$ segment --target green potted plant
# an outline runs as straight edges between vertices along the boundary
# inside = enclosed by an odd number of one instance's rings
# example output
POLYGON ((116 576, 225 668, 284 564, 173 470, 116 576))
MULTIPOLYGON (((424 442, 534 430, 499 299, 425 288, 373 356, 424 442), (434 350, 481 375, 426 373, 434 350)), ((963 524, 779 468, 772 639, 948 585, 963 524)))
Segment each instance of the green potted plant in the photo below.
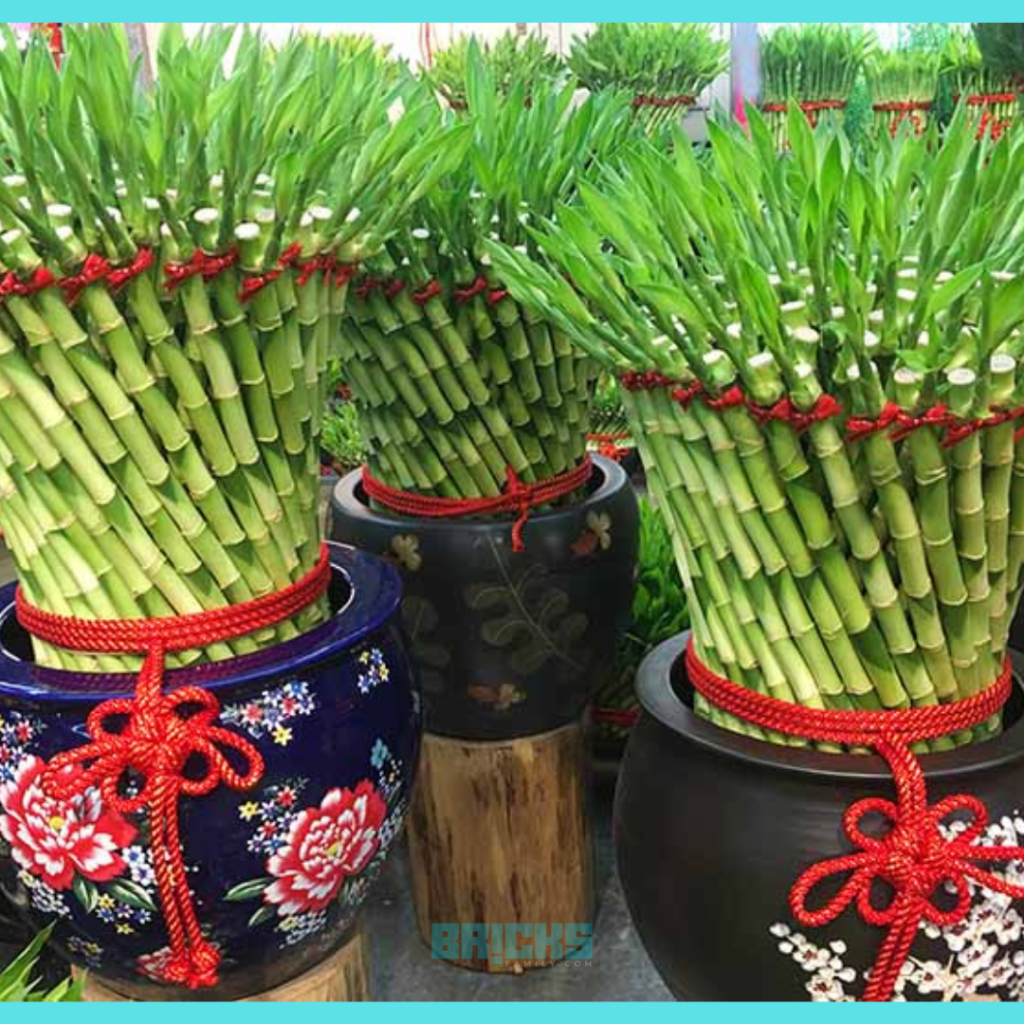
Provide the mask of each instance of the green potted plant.
POLYGON ((954 104, 966 105, 969 116, 964 124, 979 139, 988 137, 998 140, 1012 124, 1018 113, 1017 104, 1020 82, 1019 74, 1002 63, 1005 53, 996 41, 999 37, 998 25, 984 26, 978 36, 966 29, 960 28, 951 32, 942 51, 942 77, 948 83, 954 104), (990 53, 1000 55, 1000 59, 989 62, 983 55, 979 45, 980 38, 985 38, 990 53))
POLYGON ((547 41, 538 35, 508 30, 493 42, 481 41, 472 35, 460 37, 449 46, 436 53, 430 66, 423 69, 423 76, 453 110, 467 110, 467 81, 471 60, 480 60, 488 67, 499 93, 506 97, 520 86, 521 100, 528 105, 533 88, 540 82, 557 81, 565 77, 565 63, 558 54, 549 49, 547 41), (470 58, 473 51, 478 55, 470 58))
POLYGON ((328 551, 318 522, 319 443, 329 360, 353 264, 380 248, 404 211, 447 170, 436 162, 437 108, 386 79, 374 54, 298 35, 273 48, 250 30, 211 27, 187 41, 180 25, 165 25, 156 48, 156 85, 144 89, 121 28, 97 24, 65 29, 61 67, 36 35, 22 58, 6 25, 0 50, 0 119, 7 163, 0 187, 0 523, 17 567, 19 587, 5 586, 0 647, 0 885, 35 929, 53 920, 56 946, 99 979, 148 999, 187 984, 230 998, 284 982, 354 935, 359 904, 401 823, 415 763, 419 712, 394 619, 399 582, 392 568, 353 551, 328 551), (344 853, 320 900, 287 897, 292 862, 239 830, 228 790, 270 789, 302 776, 289 816, 273 819, 283 843, 293 822, 350 812, 358 790, 364 817, 362 854, 344 853), (279 945, 286 917, 298 935, 285 953, 279 945), (388 700, 371 691, 384 674, 390 679, 388 700), (259 908, 238 907, 237 885, 259 908), (164 669, 181 673, 165 690, 164 669))
POLYGON ((886 132, 892 137, 908 129, 914 137, 921 137, 928 127, 937 92, 941 58, 936 51, 921 49, 908 49, 892 51, 875 50, 869 57, 865 65, 865 76, 871 95, 875 132, 886 132))
MULTIPOLYGON (((531 227, 577 193, 633 131, 627 104, 604 93, 575 105, 572 86, 535 85, 527 108, 521 83, 504 97, 484 61, 474 60, 468 70, 468 113, 447 120, 447 144, 458 151, 457 166, 413 207, 403 227, 353 281, 342 333, 342 368, 351 387, 366 452, 366 467, 340 481, 333 507, 335 538, 391 558, 404 574, 404 622, 423 679, 426 729, 423 772, 410 838, 419 927, 429 945, 431 921, 590 920, 589 819, 586 814, 583 711, 628 621, 638 516, 627 476, 615 462, 586 453, 595 365, 557 323, 527 310, 509 295, 484 250, 489 237, 533 252, 531 227), (554 828, 549 795, 557 793, 566 829, 554 828), (523 900, 514 917, 509 901, 512 891, 523 900), (557 872, 538 869, 557 860, 557 872)), ((514 970, 514 962, 489 961, 478 952, 454 959, 478 970, 514 970)))
POLYGON ((682 114, 695 105, 699 96, 728 66, 728 42, 714 38, 711 24, 706 23, 598 23, 591 33, 574 39, 568 63, 581 85, 591 91, 620 90, 630 94, 634 110, 649 132, 671 122, 678 122, 682 114))
MULTIPOLYGON (((694 630, 649 656, 637 683, 644 714, 631 736, 616 796, 617 861, 634 919, 654 962, 675 993, 696 999, 721 998, 741 980, 748 999, 928 998, 931 966, 949 960, 960 929, 992 920, 981 890, 1021 898, 1022 828, 1017 826, 1024 771, 1020 694, 1007 653, 1008 628, 1021 591, 1023 480, 1019 360, 1024 353, 1024 249, 1020 246, 1024 147, 1016 138, 979 147, 956 120, 938 149, 880 141, 867 164, 855 159, 841 132, 812 129, 796 106, 785 125, 792 151, 778 156, 771 127, 751 110, 749 132, 713 126, 709 158, 637 146, 581 197, 578 217, 560 210, 534 231, 547 265, 499 244, 489 246, 494 266, 519 300, 563 326, 587 352, 619 375, 650 488, 670 526, 694 630), (868 901, 876 880, 895 888, 891 902, 868 901), (947 878, 959 897, 946 905, 938 891, 947 878)), ((1005 969, 1022 951, 1016 932, 985 951, 1003 972, 981 975, 955 957, 941 992, 1014 997, 1005 969)))
POLYGON ((81 980, 72 981, 70 976, 47 990, 42 987, 40 975, 40 959, 50 934, 50 928, 38 934, 13 960, 0 970, 0 1002, 80 1002, 82 984, 81 980))
POLYGON ((842 124, 846 107, 868 55, 875 44, 874 34, 860 25, 831 23, 805 23, 795 26, 783 26, 762 38, 760 56, 761 80, 761 106, 777 146, 780 150, 787 144, 786 127, 788 105, 793 101, 800 106, 813 128, 819 123, 842 124))
POLYGON ((600 761, 620 760, 630 730, 641 715, 634 688, 637 671, 642 661, 655 647, 678 634, 689 625, 686 598, 678 572, 671 538, 664 518, 648 497, 639 497, 640 527, 636 582, 630 625, 619 646, 612 671, 595 697, 593 716, 596 725, 595 752, 600 761))

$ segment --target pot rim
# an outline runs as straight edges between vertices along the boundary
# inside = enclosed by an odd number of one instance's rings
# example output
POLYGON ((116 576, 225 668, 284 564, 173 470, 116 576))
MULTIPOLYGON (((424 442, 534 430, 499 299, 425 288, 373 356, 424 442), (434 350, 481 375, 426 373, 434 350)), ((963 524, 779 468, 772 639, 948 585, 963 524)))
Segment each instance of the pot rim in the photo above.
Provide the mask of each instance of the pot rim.
MULTIPOLYGON (((643 710, 671 731, 715 754, 745 762, 751 766, 809 776, 877 781, 891 780, 891 770, 879 755, 837 754, 786 747, 730 732, 698 717, 676 692, 672 679, 677 663, 681 661, 691 631, 686 631, 661 643, 648 653, 637 670, 636 693, 643 710)), ((920 755, 919 760, 926 774, 932 778, 954 778, 1001 766, 1024 757, 1024 719, 1024 714, 997 737, 948 752, 920 755)), ((1023 691, 1024 656, 1011 651, 1016 686, 1023 691)))
MULTIPOLYGON (((394 615, 400 605, 402 586, 397 568, 385 560, 345 544, 329 543, 333 588, 340 583, 348 588, 348 596, 327 621, 301 635, 268 648, 229 659, 168 671, 165 676, 171 689, 186 685, 198 685, 212 691, 250 684, 281 675, 283 667, 291 674, 341 653, 381 627, 394 615)), ((0 697, 70 705, 93 704, 108 699, 128 696, 134 691, 134 673, 88 673, 39 666, 12 653, 3 641, 5 631, 15 629, 24 633, 16 622, 14 601, 15 581, 0 588, 0 697), (96 689, 82 687, 83 679, 91 680, 96 689), (97 686, 100 680, 110 682, 110 688, 97 686)))
MULTIPOLYGON (((462 517, 446 519, 432 519, 380 512, 370 507, 361 488, 362 467, 344 475, 335 488, 331 501, 333 511, 354 520, 392 528, 403 522, 417 523, 417 531, 450 529, 454 525, 461 531, 484 532, 493 531, 496 527, 505 528, 516 518, 514 514, 493 515, 485 518, 462 517)), ((530 513, 525 525, 525 531, 564 516, 589 511, 595 505, 604 501, 629 483, 628 476, 617 462, 595 453, 590 453, 596 476, 600 473, 601 479, 583 500, 553 509, 530 513)))

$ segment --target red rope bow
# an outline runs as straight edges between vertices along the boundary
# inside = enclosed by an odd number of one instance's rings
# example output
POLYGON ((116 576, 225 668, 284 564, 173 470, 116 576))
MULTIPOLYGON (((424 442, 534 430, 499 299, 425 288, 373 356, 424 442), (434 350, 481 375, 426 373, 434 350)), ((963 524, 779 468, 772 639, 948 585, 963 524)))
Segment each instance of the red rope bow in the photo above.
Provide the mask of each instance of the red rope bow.
POLYGON ((766 423, 774 421, 787 423, 798 433, 802 433, 812 425, 826 420, 842 413, 842 407, 834 397, 828 394, 822 394, 818 398, 812 408, 806 411, 801 411, 794 406, 788 397, 781 399, 770 407, 759 406, 753 403, 747 404, 751 414, 761 422, 766 423))
POLYGON ((362 483, 367 496, 386 508, 404 515, 427 518, 459 518, 469 516, 508 513, 518 513, 512 528, 512 551, 519 552, 524 551, 523 531, 532 508, 551 503, 575 491, 586 483, 592 471, 592 461, 587 454, 577 467, 552 477, 529 484, 522 482, 511 466, 506 468, 507 482, 502 494, 491 497, 466 499, 443 498, 421 495, 392 488, 373 476, 368 466, 364 465, 362 471, 362 483))
POLYGON ((875 433, 884 431, 891 427, 900 425, 903 417, 903 412, 895 403, 887 402, 881 413, 875 419, 856 416, 849 417, 846 423, 846 433, 848 440, 854 441, 860 440, 875 433))
POLYGON ((620 382, 625 389, 630 391, 649 390, 676 385, 680 382, 654 370, 647 371, 627 371, 620 376, 620 382))
POLYGON ((27 280, 19 280, 12 271, 0 278, 0 301, 8 294, 22 297, 28 297, 46 288, 55 286, 58 282, 54 275, 45 267, 39 266, 27 280))
POLYGON ((301 580, 279 592, 236 605, 195 614, 155 619, 87 620, 55 615, 31 606, 19 587, 15 598, 19 623, 32 635, 62 647, 80 651, 114 653, 147 652, 133 697, 108 699, 92 709, 85 724, 91 741, 56 755, 48 762, 41 780, 44 790, 57 799, 72 799, 96 785, 105 803, 122 814, 148 810, 154 870, 171 952, 162 979, 194 989, 218 984, 219 951, 204 937, 192 902, 181 844, 178 809, 180 796, 204 796, 223 784, 240 791, 252 787, 263 774, 263 760, 257 749, 247 740, 217 725, 220 707, 215 695, 193 684, 164 693, 164 653, 200 647, 247 634, 290 618, 325 594, 331 574, 326 545, 316 566, 301 580), (227 757, 232 750, 248 767, 238 772, 227 757))
POLYGON ((457 305, 463 305, 479 295, 484 295, 488 304, 495 305, 509 295, 508 291, 503 288, 491 288, 486 278, 479 274, 472 284, 464 288, 453 289, 453 299, 457 305))
POLYGON ((144 247, 139 249, 130 263, 122 267, 109 269, 107 275, 107 282, 112 291, 117 291, 131 280, 145 272, 153 265, 155 258, 152 250, 144 247))
POLYGON ((436 279, 432 279, 421 289, 414 292, 412 296, 413 301, 419 305, 424 305, 433 298, 440 297, 443 293, 441 285, 436 279))
POLYGON ((865 922, 887 929, 862 1001, 889 1001, 922 921, 945 927, 964 921, 972 901, 969 879, 985 889, 1024 900, 1024 885, 1013 885, 979 865, 1024 859, 1024 847, 975 845, 989 823, 984 803, 970 795, 951 795, 929 806, 925 775, 909 745, 982 724, 1003 707, 1011 692, 1012 680, 1009 660, 995 682, 977 695, 951 704, 919 707, 903 711, 839 711, 806 708, 744 688, 712 672, 697 656, 691 639, 686 652, 687 673, 696 690, 720 709, 764 728, 812 740, 874 748, 888 763, 896 785, 896 802, 874 797, 856 801, 844 814, 843 829, 855 852, 814 864, 803 872, 791 889, 789 901, 794 918, 804 926, 817 927, 833 922, 852 905, 865 922), (822 907, 812 910, 806 904, 818 883, 838 875, 847 876, 839 889, 822 907), (864 833, 860 823, 869 813, 879 813, 891 826, 881 838, 864 833), (967 827, 958 835, 944 834, 940 826, 956 811, 968 815, 967 827), (889 904, 880 908, 871 901, 876 880, 886 883, 894 892, 889 904), (957 897, 952 909, 941 909, 933 900, 949 884, 957 897))
POLYGON ((72 305, 77 299, 83 290, 106 279, 113 269, 108 260, 97 253, 90 253, 86 258, 81 269, 78 273, 63 278, 58 282, 65 294, 65 298, 68 305, 72 305))
POLYGON ((191 277, 199 276, 208 281, 236 264, 238 259, 237 249, 232 249, 222 255, 214 255, 206 253, 200 249, 195 249, 188 261, 167 263, 164 267, 165 290, 172 291, 191 277))
POLYGON ((283 272, 296 263, 301 255, 301 244, 293 243, 282 252, 273 268, 259 274, 249 275, 242 280, 238 299, 242 302, 248 302, 261 290, 279 278, 283 272))

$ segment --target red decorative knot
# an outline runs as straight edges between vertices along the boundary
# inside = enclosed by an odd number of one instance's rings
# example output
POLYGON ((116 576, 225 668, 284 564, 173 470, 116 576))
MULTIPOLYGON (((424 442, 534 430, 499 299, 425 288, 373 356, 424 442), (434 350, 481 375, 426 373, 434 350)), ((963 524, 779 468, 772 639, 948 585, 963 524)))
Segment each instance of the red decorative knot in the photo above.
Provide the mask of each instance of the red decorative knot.
POLYGON ((151 268, 155 261, 154 252, 149 248, 144 247, 139 249, 130 263, 120 268, 111 268, 107 274, 107 282, 112 291, 117 291, 133 279, 151 268))
POLYGON ((752 415, 762 423, 775 422, 787 423, 798 433, 802 433, 814 424, 842 414, 842 407, 832 395, 822 394, 810 409, 805 411, 798 410, 787 396, 770 406, 762 406, 749 402, 748 407, 752 415))
POLYGON ((0 278, 0 301, 8 295, 14 295, 20 297, 28 297, 46 288, 55 286, 58 282, 54 275, 45 267, 40 266, 25 280, 18 279, 12 271, 0 278))
POLYGON ((413 301, 419 305, 424 305, 433 298, 442 296, 443 292, 440 283, 435 279, 431 279, 423 288, 413 292, 412 297, 413 301))
POLYGON ((699 381, 695 381, 688 384, 677 387, 672 390, 670 397, 676 402, 684 408, 687 408, 695 399, 704 395, 704 390, 702 385, 699 381))
POLYGON ((285 270, 297 263, 301 254, 301 244, 293 243, 282 252, 273 268, 258 274, 246 275, 242 280, 238 298, 243 302, 248 302, 260 291, 268 285, 277 280, 285 270))
POLYGON ((247 634, 290 618, 325 594, 331 575, 326 545, 316 566, 301 580, 278 592, 241 604, 190 615, 154 619, 86 620, 55 615, 31 606, 19 587, 15 598, 18 621, 32 636, 74 651, 147 654, 132 698, 109 699, 96 706, 87 717, 88 744, 58 754, 48 762, 40 781, 45 791, 56 799, 80 798, 89 788, 98 787, 105 803, 120 814, 148 811, 154 868, 171 954, 162 976, 167 981, 194 989, 216 985, 220 953, 203 935, 189 890, 179 828, 178 799, 206 795, 222 784, 239 791, 252 787, 263 774, 263 761, 257 749, 246 739, 217 725, 220 704, 211 692, 190 684, 164 693, 164 653, 200 647, 247 634), (243 772, 235 769, 226 755, 231 752, 248 765, 243 772))
POLYGON ((509 513, 517 513, 512 529, 512 551, 519 552, 524 551, 523 532, 531 509, 548 504, 575 491, 587 482, 592 472, 592 463, 588 454, 576 468, 531 484, 523 483, 511 467, 506 468, 507 481, 502 494, 491 497, 464 499, 442 498, 422 495, 393 488, 376 479, 365 464, 362 470, 362 483, 367 496, 386 508, 404 515, 426 518, 459 518, 470 516, 509 513))
POLYGON ((620 462, 630 450, 627 446, 619 446, 618 442, 630 440, 632 435, 628 432, 616 432, 612 433, 592 433, 587 435, 587 443, 595 444, 598 455, 620 462))
POLYGON ((200 249, 196 249, 188 260, 183 262, 172 262, 164 264, 165 290, 172 291, 192 277, 200 276, 206 281, 211 280, 236 264, 238 260, 238 253, 235 248, 222 255, 214 255, 206 253, 200 249))
POLYGON ((989 823, 984 803, 970 795, 951 795, 929 806, 925 775, 909 745, 974 727, 998 712, 1009 697, 1012 685, 1009 659, 996 681, 978 694, 958 702, 899 711, 838 711, 807 708, 752 691, 714 673, 698 658, 691 640, 686 652, 687 673, 694 686, 708 701, 741 719, 767 729, 815 741, 871 747, 887 761, 896 785, 896 801, 872 797, 855 802, 844 814, 843 829, 855 852, 814 864, 801 875, 791 889, 789 901, 794 918, 807 928, 831 923, 852 905, 866 923, 887 928, 862 1001, 889 1001, 922 921, 946 928, 965 920, 973 900, 968 882, 1015 899, 1024 899, 1024 886, 1012 884, 981 866, 1024 859, 1024 847, 975 845, 989 823), (846 876, 837 892, 818 909, 809 909, 807 901, 817 884, 835 876, 846 876), (860 822, 871 813, 878 814, 891 826, 881 838, 864 833, 860 822), (886 882, 894 894, 888 904, 880 908, 871 899, 877 881, 886 882), (966 829, 955 836, 941 826, 955 812, 967 817, 966 829), (941 909, 933 900, 950 887, 957 898, 952 909, 941 909))
POLYGON ((334 282, 335 286, 339 288, 348 284, 359 270, 359 262, 355 261, 350 263, 336 261, 333 268, 334 282))
POLYGON ((105 280, 112 269, 111 265, 106 258, 96 253, 90 253, 86 258, 81 269, 78 273, 63 278, 58 282, 65 294, 67 304, 72 305, 84 289, 105 280))
POLYGON ((306 261, 294 265, 297 271, 296 283, 300 287, 306 285, 316 273, 322 272, 328 277, 336 271, 336 261, 334 256, 329 254, 320 254, 306 261))
POLYGON ((367 274, 354 289, 355 294, 359 300, 365 301, 373 291, 378 290, 391 297, 404 286, 400 283, 397 291, 393 291, 394 280, 375 277, 367 274))
POLYGON ((702 396, 704 404, 710 409, 718 411, 747 405, 747 400, 741 388, 734 385, 716 397, 705 394, 702 396))
POLYGON ((633 108, 638 109, 643 107, 668 108, 683 106, 691 106, 696 103, 696 99, 693 95, 682 94, 663 97, 641 94, 634 97, 632 101, 633 108))
POLYGON ((509 293, 506 289, 498 287, 491 287, 484 275, 478 275, 474 282, 467 287, 454 289, 453 298, 457 305, 463 305, 478 296, 484 296, 488 304, 495 305, 507 297, 509 293))

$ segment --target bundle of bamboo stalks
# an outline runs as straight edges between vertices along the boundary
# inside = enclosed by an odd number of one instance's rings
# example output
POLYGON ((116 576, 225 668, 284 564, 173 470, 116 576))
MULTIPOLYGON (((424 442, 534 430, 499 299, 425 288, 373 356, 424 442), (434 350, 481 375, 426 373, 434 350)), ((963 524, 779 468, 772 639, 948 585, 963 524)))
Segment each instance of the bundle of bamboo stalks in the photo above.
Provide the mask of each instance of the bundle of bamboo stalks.
MULTIPOLYGON (((0 520, 28 600, 44 610, 87 618, 160 617, 222 607, 277 591, 307 573, 318 558, 318 442, 328 358, 345 300, 346 266, 380 246, 402 212, 402 201, 430 188, 435 166, 428 140, 438 118, 426 103, 389 124, 388 111, 400 94, 384 86, 370 53, 348 55, 329 42, 295 38, 275 52, 249 31, 212 29, 188 44, 176 26, 165 27, 156 56, 158 76, 153 92, 141 89, 122 32, 102 25, 65 32, 66 56, 58 71, 43 41, 33 40, 23 61, 9 33, 0 54, 0 121, 9 167, 0 184, 0 520), (232 41, 238 42, 230 75, 222 70, 232 41)), ((322 603, 272 630, 181 656, 222 658, 294 636, 326 615, 322 603)), ((74 654, 35 643, 39 663, 85 670, 133 668, 138 659, 74 654)))
POLYGON ((787 144, 786 126, 788 105, 793 101, 800 105, 812 127, 820 123, 832 127, 842 124, 847 103, 867 58, 876 43, 874 35, 861 26, 832 23, 806 23, 796 26, 783 26, 761 40, 761 98, 762 108, 778 148, 783 149, 787 144))
POLYGON ((902 131, 919 138, 927 130, 937 91, 941 59, 939 54, 929 50, 910 50, 884 51, 878 50, 871 54, 865 66, 865 78, 871 95, 875 133, 887 133, 893 138, 902 131))
POLYGON ((530 107, 523 107, 521 84, 506 96, 499 90, 483 61, 470 62, 467 115, 449 123, 443 143, 456 168, 414 207, 406 228, 394 236, 377 257, 365 260, 351 287, 342 332, 343 367, 356 402, 372 475, 392 488, 445 498, 494 497, 506 487, 509 467, 525 484, 549 478, 577 466, 585 452, 594 365, 586 354, 570 344, 565 331, 522 307, 508 295, 484 251, 485 239, 494 238, 532 253, 530 226, 586 187, 586 175, 613 153, 631 128, 625 100, 599 95, 574 108, 572 87, 534 86, 530 107))
MULTIPOLYGON (((690 603, 699 656, 733 681, 811 707, 892 709, 954 700, 980 691, 1000 672, 1024 564, 1024 441, 1019 440, 1024 346, 1024 143, 976 145, 959 120, 936 151, 880 140, 866 167, 856 162, 842 133, 811 130, 795 105, 787 117, 792 153, 777 157, 772 130, 751 110, 749 136, 712 126, 711 159, 699 162, 684 145, 667 157, 651 147, 630 153, 608 170, 599 188, 581 193, 579 211, 560 210, 534 232, 548 265, 496 244, 489 247, 503 279, 522 302, 564 329, 593 357, 623 377, 623 395, 653 491, 670 524, 690 603), (601 237, 577 225, 600 223, 601 237)), ((700 701, 699 710, 728 728, 750 730, 700 701)), ((937 740, 941 748, 973 737, 937 740)))
MULTIPOLYGON (((948 83, 954 103, 963 104, 967 109, 966 127, 977 139, 990 138, 997 140, 1008 130, 1019 115, 1018 102, 1024 69, 1016 74, 1000 62, 990 63, 984 59, 974 34, 966 29, 958 29, 950 34, 942 53, 942 74, 948 83)), ((999 24, 982 27, 984 37, 991 41, 990 46, 998 52, 999 24)))
POLYGON ((626 91, 630 94, 636 116, 650 134, 672 124, 677 124, 701 94, 727 67, 729 50, 728 42, 715 38, 709 23, 598 23, 589 35, 574 39, 568 63, 582 86, 593 92, 609 89, 626 91))

